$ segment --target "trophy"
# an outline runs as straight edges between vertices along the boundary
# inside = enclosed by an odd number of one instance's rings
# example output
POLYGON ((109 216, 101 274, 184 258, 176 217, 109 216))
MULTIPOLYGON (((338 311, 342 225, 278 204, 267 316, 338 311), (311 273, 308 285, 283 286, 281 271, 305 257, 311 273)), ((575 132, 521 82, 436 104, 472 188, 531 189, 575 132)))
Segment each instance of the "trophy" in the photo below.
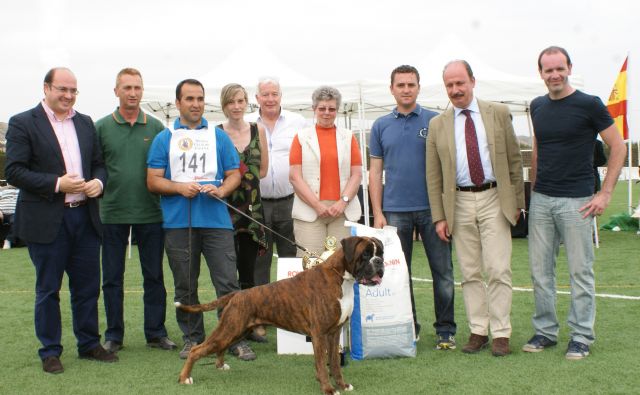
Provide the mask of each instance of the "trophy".
POLYGON ((304 271, 324 262, 334 253, 337 248, 338 244, 337 238, 334 236, 328 236, 324 242, 324 251, 319 255, 315 252, 306 252, 302 259, 303 261, 303 265, 304 271))

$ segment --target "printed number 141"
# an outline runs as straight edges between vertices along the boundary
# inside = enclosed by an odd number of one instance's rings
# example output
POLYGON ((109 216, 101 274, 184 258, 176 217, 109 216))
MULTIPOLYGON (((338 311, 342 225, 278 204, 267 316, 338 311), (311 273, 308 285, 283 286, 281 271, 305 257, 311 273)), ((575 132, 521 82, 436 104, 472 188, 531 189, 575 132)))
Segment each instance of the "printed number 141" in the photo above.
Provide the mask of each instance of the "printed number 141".
POLYGON ((197 153, 193 153, 188 161, 187 165, 187 160, 186 153, 183 153, 179 158, 182 162, 182 173, 186 172, 187 167, 195 173, 198 171, 198 162, 201 162, 201 173, 205 173, 206 158, 206 154, 202 153, 200 157, 197 157, 197 153))

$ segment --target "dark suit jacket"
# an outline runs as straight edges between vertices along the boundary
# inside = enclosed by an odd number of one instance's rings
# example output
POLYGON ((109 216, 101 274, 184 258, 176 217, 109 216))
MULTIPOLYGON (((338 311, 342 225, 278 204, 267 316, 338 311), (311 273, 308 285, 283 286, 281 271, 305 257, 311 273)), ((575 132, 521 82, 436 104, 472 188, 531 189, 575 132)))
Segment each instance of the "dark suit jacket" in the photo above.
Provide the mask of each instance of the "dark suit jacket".
MULTIPOLYGON (((39 104, 34 108, 10 118, 6 138, 6 162, 5 173, 8 182, 20 189, 16 212, 15 224, 18 237, 26 242, 49 243, 55 239, 63 220, 65 193, 55 193, 55 188, 58 178, 66 173, 63 155, 54 131, 42 105, 39 104)), ((81 155, 84 178, 88 181, 97 177, 105 186, 107 175, 93 122, 90 117, 76 112, 73 120, 77 135, 81 155)), ((101 236, 101 225, 97 199, 89 199, 88 204, 93 225, 97 233, 101 236)))

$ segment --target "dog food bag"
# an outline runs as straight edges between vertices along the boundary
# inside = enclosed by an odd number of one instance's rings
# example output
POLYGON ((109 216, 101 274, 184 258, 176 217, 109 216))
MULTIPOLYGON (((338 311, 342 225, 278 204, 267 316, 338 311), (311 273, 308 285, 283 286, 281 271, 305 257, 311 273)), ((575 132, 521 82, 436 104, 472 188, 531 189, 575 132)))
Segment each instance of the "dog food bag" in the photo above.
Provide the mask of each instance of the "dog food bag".
POLYGON ((388 226, 383 229, 377 229, 354 223, 349 223, 352 227, 352 235, 361 236, 376 237, 383 242, 384 250, 385 271, 381 284, 377 286, 367 286, 354 284, 354 308, 350 323, 351 333, 351 357, 355 360, 361 360, 367 358, 416 357, 416 345, 410 296, 409 277, 408 269, 399 238, 394 227, 388 226))

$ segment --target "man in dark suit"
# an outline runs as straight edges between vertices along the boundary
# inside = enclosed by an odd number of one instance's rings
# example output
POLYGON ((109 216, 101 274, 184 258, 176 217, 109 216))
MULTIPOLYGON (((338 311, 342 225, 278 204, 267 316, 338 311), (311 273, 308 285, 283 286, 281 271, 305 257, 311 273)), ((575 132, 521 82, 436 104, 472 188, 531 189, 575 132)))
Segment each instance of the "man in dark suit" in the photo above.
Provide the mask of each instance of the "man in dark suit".
POLYGON ((45 373, 60 373, 64 370, 59 358, 62 352, 59 295, 63 274, 67 272, 72 307, 73 327, 80 358, 108 362, 117 362, 117 356, 104 350, 100 343, 97 305, 100 283, 100 266, 99 257, 101 226, 96 198, 101 195, 107 177, 93 123, 90 117, 76 112, 73 108, 78 92, 76 78, 70 70, 65 68, 54 68, 47 73, 44 80, 44 100, 34 108, 10 118, 7 132, 6 173, 8 182, 20 189, 15 222, 17 236, 26 242, 36 273, 35 332, 42 345, 39 351, 45 373))
POLYGON ((438 236, 445 242, 453 239, 461 271, 463 295, 471 334, 468 342, 461 350, 466 353, 476 353, 488 345, 489 333, 493 336, 492 353, 495 357, 510 354, 509 341, 511 333, 510 315, 512 296, 511 267, 511 240, 510 225, 514 225, 525 206, 521 155, 508 108, 502 104, 486 102, 474 97, 475 78, 467 61, 457 60, 447 64, 443 72, 443 79, 452 107, 430 121, 427 143, 427 183, 432 215, 438 236))

